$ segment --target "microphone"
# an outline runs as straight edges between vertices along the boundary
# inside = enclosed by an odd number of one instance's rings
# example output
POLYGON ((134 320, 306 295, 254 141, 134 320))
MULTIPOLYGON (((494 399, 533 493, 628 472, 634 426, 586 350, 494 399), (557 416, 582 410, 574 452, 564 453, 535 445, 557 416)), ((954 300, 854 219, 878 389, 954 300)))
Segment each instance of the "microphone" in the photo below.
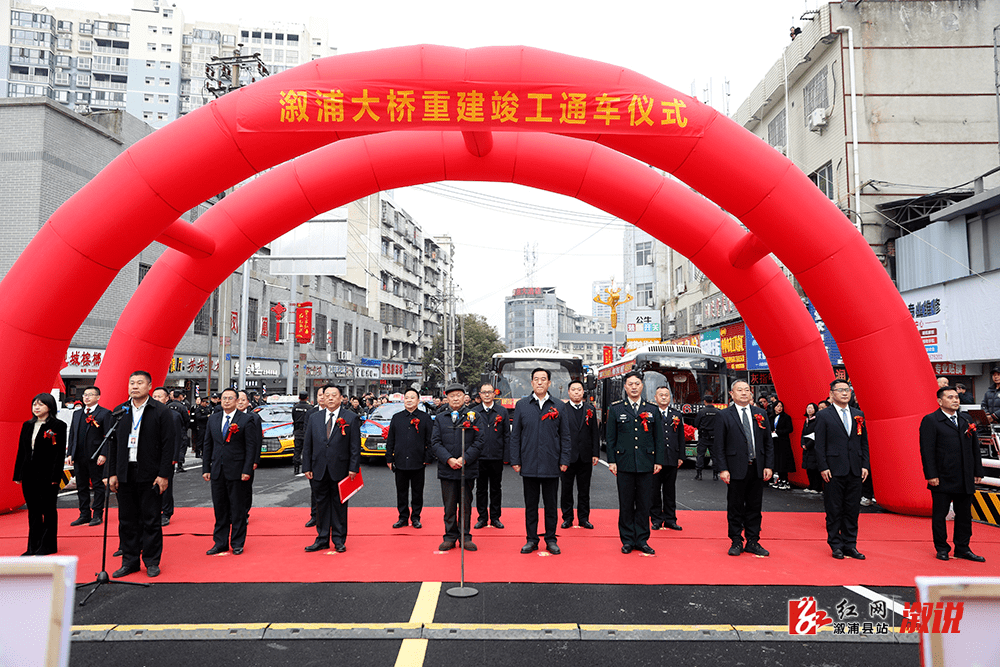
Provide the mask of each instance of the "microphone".
POLYGON ((129 412, 129 402, 127 402, 115 409, 112 414, 112 417, 119 417, 128 412, 129 412))

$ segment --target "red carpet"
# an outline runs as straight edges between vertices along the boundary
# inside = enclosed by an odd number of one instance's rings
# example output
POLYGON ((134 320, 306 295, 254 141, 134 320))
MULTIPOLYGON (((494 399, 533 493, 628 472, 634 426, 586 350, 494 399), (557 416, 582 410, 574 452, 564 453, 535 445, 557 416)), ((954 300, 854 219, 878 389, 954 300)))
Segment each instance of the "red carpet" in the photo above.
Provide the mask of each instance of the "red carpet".
MULTIPOLYGON (((916 575, 990 575, 1000 565, 1000 528, 975 523, 972 550, 988 558, 986 565, 957 560, 942 563, 934 558, 929 519, 886 514, 863 514, 860 518, 860 550, 868 556, 867 561, 833 560, 826 542, 823 513, 770 513, 764 515, 762 541, 772 557, 728 556, 725 512, 690 511, 678 513, 683 532, 655 531, 650 541, 657 555, 620 554, 616 510, 593 510, 591 519, 597 528, 560 530, 561 556, 550 556, 544 550, 523 556, 518 551, 524 543, 524 510, 510 509, 504 515, 505 530, 488 528, 472 532, 479 551, 466 554, 466 579, 471 582, 775 585, 839 585, 912 586, 916 575), (627 559, 632 566, 612 579, 606 577, 627 559)), ((161 582, 446 581, 459 580, 459 551, 436 553, 444 532, 440 507, 425 509, 423 530, 389 528, 398 516, 394 508, 351 508, 347 552, 305 553, 302 549, 314 540, 316 532, 303 526, 309 514, 305 508, 253 508, 245 554, 238 556, 227 554, 209 557, 203 554, 212 544, 213 513, 210 508, 179 508, 166 529, 161 582)), ((69 527, 77 510, 60 512, 59 554, 79 556, 78 582, 90 581, 100 567, 101 527, 69 527)), ((24 510, 0 516, 0 556, 18 556, 26 547, 27 517, 24 510)), ((108 551, 117 548, 116 513, 112 508, 108 551)), ((109 573, 121 564, 108 556, 109 573)), ((143 573, 129 577, 147 581, 143 573)))

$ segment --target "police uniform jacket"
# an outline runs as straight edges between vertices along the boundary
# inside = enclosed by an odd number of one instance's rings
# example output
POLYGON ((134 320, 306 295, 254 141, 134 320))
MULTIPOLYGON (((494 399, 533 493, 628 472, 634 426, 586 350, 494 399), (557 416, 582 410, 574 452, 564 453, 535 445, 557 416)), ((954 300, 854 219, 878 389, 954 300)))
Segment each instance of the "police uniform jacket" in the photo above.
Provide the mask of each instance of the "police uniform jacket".
POLYGON ((386 462, 394 464, 397 469, 404 470, 420 470, 430 458, 431 435, 434 421, 426 412, 417 407, 412 414, 405 409, 394 414, 390 422, 386 439, 386 462), (414 425, 413 419, 418 420, 414 425))
MULTIPOLYGON (((302 456, 302 472, 313 472, 313 479, 321 481, 326 478, 328 468, 335 483, 347 477, 349 472, 358 472, 360 468, 360 418, 342 405, 339 410, 337 421, 344 420, 344 425, 333 424, 329 439, 326 436, 326 426, 327 410, 318 410, 310 415, 305 435, 302 456)), ((260 418, 255 414, 249 416, 260 418)))
POLYGON ((715 424, 721 412, 718 408, 713 405, 706 405, 697 413, 694 419, 693 425, 698 431, 698 439, 710 442, 714 442, 715 432, 715 424))
POLYGON ((644 400, 639 401, 638 410, 633 410, 631 402, 623 400, 609 405, 606 431, 607 453, 608 463, 617 465, 620 471, 632 473, 652 473, 655 465, 664 465, 666 454, 665 434, 660 411, 657 406, 644 400))
POLYGON ((309 413, 313 406, 304 401, 299 401, 292 406, 291 414, 293 425, 293 431, 295 439, 300 439, 304 437, 304 433, 309 413))
POLYGON ((464 408, 459 412, 457 422, 452 421, 451 411, 438 414, 433 421, 431 440, 431 455, 438 460, 438 479, 461 479, 462 469, 452 469, 447 462, 449 458, 462 458, 462 425, 468 423, 469 427, 465 429, 465 479, 475 479, 478 475, 478 461, 483 445, 484 434, 486 426, 480 415, 470 408, 464 408))
POLYGON ((510 439, 510 464, 521 466, 520 475, 524 477, 537 477, 544 478, 561 477, 560 466, 569 466, 571 451, 568 417, 565 413, 570 408, 561 401, 555 401, 550 395, 543 405, 539 406, 537 398, 532 394, 516 402, 510 439), (554 412, 554 416, 546 417, 554 412))
POLYGON ((844 476, 850 473, 860 477, 862 468, 870 470, 868 435, 863 413, 856 408, 848 407, 851 419, 849 432, 845 430, 838 407, 834 404, 819 412, 816 419, 815 437, 815 448, 818 471, 830 470, 832 476, 844 476))
POLYGON ((571 451, 570 458, 571 464, 579 461, 591 465, 593 457, 600 457, 600 438, 596 407, 591 403, 584 401, 579 409, 575 408, 571 403, 565 403, 563 407, 569 426, 571 451))
POLYGON ((109 467, 112 475, 119 477, 119 481, 134 483, 152 483, 158 476, 169 480, 172 475, 175 450, 174 413, 150 396, 146 402, 138 432, 137 455, 137 475, 135 479, 128 477, 129 450, 128 445, 129 437, 132 430, 132 400, 125 404, 126 409, 115 429, 109 452, 109 467))
POLYGON ((508 411, 500 403, 495 401, 488 413, 482 404, 475 406, 475 412, 482 416, 485 426, 483 449, 480 456, 480 460, 492 460, 509 461, 510 424, 508 411))
MULTIPOLYGON (((744 431, 739 409, 735 403, 721 412, 715 423, 715 436, 713 454, 713 464, 719 472, 728 471, 732 479, 741 480, 746 478, 749 465, 749 446, 744 431)), ((763 478, 764 469, 774 470, 774 457, 770 426, 766 412, 757 406, 750 405, 751 430, 756 461, 757 476, 763 478)))
POLYGON ((954 426, 949 418, 940 409, 923 417, 919 429, 919 437, 921 458, 925 479, 939 478, 939 487, 927 487, 933 492, 972 495, 975 491, 974 478, 983 476, 984 474, 977 432, 970 430, 968 419, 961 412, 957 412, 958 428, 954 426))
POLYGON ((665 465, 676 467, 678 460, 683 458, 685 453, 685 439, 684 430, 685 426, 682 413, 672 408, 668 408, 667 413, 662 425, 664 433, 665 453, 665 465))
POLYGON ((166 404, 168 408, 176 412, 180 417, 180 421, 176 425, 177 435, 180 442, 175 460, 180 460, 180 453, 187 449, 190 442, 188 428, 191 420, 188 408, 182 401, 176 400, 171 400, 166 404))
POLYGON ((85 409, 76 411, 72 417, 67 444, 67 455, 74 460, 78 457, 88 459, 93 456, 112 426, 111 411, 99 405, 94 407, 91 415, 94 419, 90 422, 86 421, 84 415, 85 409))
POLYGON ((202 473, 210 473, 212 479, 240 480, 242 475, 251 475, 257 454, 261 448, 261 434, 259 429, 253 428, 250 415, 234 410, 229 428, 225 434, 222 429, 225 419, 225 412, 214 413, 209 419, 202 443, 202 473))

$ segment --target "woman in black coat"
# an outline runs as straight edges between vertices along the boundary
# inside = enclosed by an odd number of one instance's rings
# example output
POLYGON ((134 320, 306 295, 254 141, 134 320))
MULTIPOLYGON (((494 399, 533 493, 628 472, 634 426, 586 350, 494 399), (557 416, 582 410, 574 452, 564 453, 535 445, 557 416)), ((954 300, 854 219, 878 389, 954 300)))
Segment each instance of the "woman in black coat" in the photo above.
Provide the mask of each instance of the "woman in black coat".
POLYGON ((783 402, 779 400, 773 404, 774 414, 771 418, 772 430, 772 439, 774 454, 774 479, 771 486, 780 489, 791 489, 787 476, 789 472, 794 472, 796 468, 790 442, 790 435, 793 430, 792 420, 784 410, 783 402))
POLYGON ((34 417, 23 424, 20 434, 14 469, 13 481, 21 485, 28 511, 29 534, 27 551, 22 556, 54 554, 57 550, 57 499, 66 451, 67 425, 56 417, 57 409, 55 401, 51 394, 41 393, 32 400, 32 412, 34 417))
POLYGON ((809 485, 805 492, 814 493, 821 493, 823 489, 823 482, 819 469, 815 449, 815 439, 816 417, 819 409, 815 403, 809 403, 806 408, 805 417, 801 435, 802 457, 802 464, 808 475, 809 485))

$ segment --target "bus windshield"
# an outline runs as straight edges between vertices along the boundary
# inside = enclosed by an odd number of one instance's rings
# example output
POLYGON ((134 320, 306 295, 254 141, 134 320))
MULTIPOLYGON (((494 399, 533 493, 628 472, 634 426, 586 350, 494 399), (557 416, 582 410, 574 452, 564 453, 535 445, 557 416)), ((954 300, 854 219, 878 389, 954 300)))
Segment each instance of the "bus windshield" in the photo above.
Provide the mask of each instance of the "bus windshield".
POLYGON ((503 360, 497 369, 496 384, 495 388, 499 397, 516 400, 532 394, 531 379, 531 372, 538 367, 550 371, 551 385, 548 392, 554 400, 568 399, 567 387, 574 374, 578 378, 582 372, 579 368, 573 374, 573 365, 580 366, 580 360, 565 361, 530 359, 531 360, 503 360))
POLYGON ((643 375, 643 398, 651 402, 655 402, 655 392, 658 387, 667 386, 671 391, 671 402, 675 404, 698 404, 702 402, 704 396, 711 396, 715 402, 725 401, 722 395, 722 376, 718 373, 703 372, 686 369, 669 369, 661 367, 659 371, 647 370, 643 375))

